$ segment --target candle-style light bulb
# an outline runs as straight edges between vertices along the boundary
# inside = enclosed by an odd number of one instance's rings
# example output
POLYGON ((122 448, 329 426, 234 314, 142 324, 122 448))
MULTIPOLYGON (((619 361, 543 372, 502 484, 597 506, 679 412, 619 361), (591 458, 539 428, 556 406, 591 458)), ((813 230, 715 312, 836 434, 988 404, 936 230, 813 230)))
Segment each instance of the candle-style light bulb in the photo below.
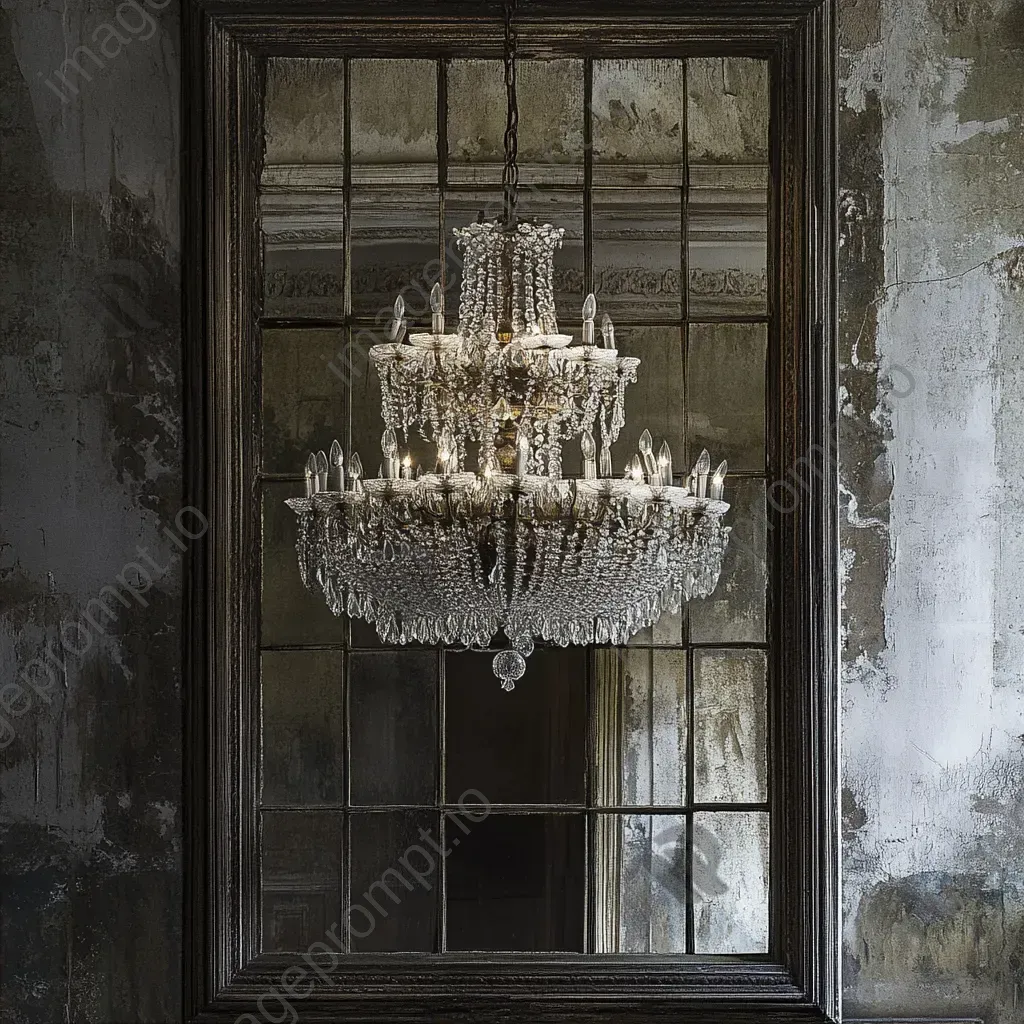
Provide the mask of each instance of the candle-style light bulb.
POLYGON ((329 467, 326 454, 322 450, 317 453, 316 458, 317 487, 319 492, 328 490, 328 479, 329 467))
POLYGON ((310 452, 304 468, 304 472, 306 489, 306 497, 310 497, 317 492, 318 474, 317 476, 316 456, 310 452))
POLYGON ((594 317, 596 316, 597 306, 595 294, 589 293, 584 302, 582 311, 583 319, 583 332, 582 345, 594 345, 594 317))
POLYGON ((693 473, 695 480, 695 493, 697 497, 703 498, 707 496, 707 485, 708 475, 710 471, 710 456, 707 450, 703 448, 694 466, 693 473))
POLYGON ((653 439, 649 430, 645 428, 640 437, 638 446, 642 462, 644 472, 649 482, 653 484, 658 483, 657 474, 657 466, 653 451, 653 439))
POLYGON ((407 453, 402 460, 401 465, 401 479, 406 480, 411 480, 413 477, 412 461, 411 456, 407 453))
POLYGON ((329 455, 330 467, 329 482, 330 490, 340 492, 344 490, 344 459, 342 446, 336 438, 332 444, 329 455))
POLYGON ((354 452, 351 457, 349 465, 349 478, 352 492, 361 492, 363 489, 362 476, 363 478, 363 466, 358 452, 354 452))
POLYGON ((613 475, 613 467, 610 446, 606 445, 601 447, 600 458, 600 476, 603 478, 611 478, 613 475))
POLYGON ((389 335, 389 341, 393 344, 402 344, 406 337, 407 329, 407 325, 405 320, 393 320, 389 335))
POLYGON ((583 460, 583 477, 587 480, 593 480, 597 478, 596 445, 592 432, 588 430, 582 434, 581 441, 581 452, 583 460))
POLYGON ((387 427, 382 435, 381 448, 385 458, 384 465, 384 477, 390 479, 396 479, 399 475, 398 447, 396 434, 393 428, 387 427))
POLYGON ((438 442, 438 461, 441 474, 446 477, 450 475, 453 470, 456 456, 456 447, 452 435, 446 427, 441 432, 438 442))
POLYGON ((529 466, 530 450, 530 439, 527 431, 521 429, 517 432, 516 449, 517 453, 516 458, 516 473, 521 476, 527 474, 529 466))
POLYGON ((435 335, 440 335, 444 333, 444 300, 443 291, 440 281, 436 281, 432 287, 429 298, 432 314, 432 333, 435 335))
POLYGON ((726 460, 723 460, 716 469, 711 480, 709 497, 714 500, 721 500, 723 496, 725 479, 727 474, 728 464, 726 460))
POLYGON ((482 474, 485 479, 489 480, 501 472, 500 462, 495 454, 491 452, 484 460, 481 468, 482 474))
POLYGON ((405 303, 400 293, 395 302, 393 308, 393 317, 390 325, 388 337, 390 342, 396 344, 401 344, 405 336, 407 327, 404 317, 405 309, 405 303))
POLYGON ((642 483, 644 480, 644 471, 639 455, 634 455, 628 463, 625 475, 625 479, 629 480, 635 483, 642 483))
POLYGON ((603 345, 605 349, 615 349, 615 336, 614 325, 611 318, 607 312, 602 315, 601 322, 601 329, 603 345))
POLYGON ((659 481, 662 486, 671 486, 673 481, 672 456, 667 441, 663 441, 660 447, 658 455, 658 463, 659 481))

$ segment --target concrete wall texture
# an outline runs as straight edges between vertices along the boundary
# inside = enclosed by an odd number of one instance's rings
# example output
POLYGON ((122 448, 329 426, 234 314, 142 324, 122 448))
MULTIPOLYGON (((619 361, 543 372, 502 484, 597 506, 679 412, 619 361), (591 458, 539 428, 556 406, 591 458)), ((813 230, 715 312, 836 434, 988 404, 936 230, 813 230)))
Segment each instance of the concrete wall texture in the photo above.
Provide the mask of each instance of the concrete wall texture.
MULTIPOLYGON (((980 1016, 994 1024, 1024 1020, 1024 572, 1024 382, 1023 365, 1024 4, 1007 0, 844 0, 841 9, 841 469, 844 584, 844 1011, 851 1016, 980 1016)), ((0 19, 0 198, 3 445, 0 463, 0 686, 28 667, 35 686, 0 757, 0 1018, 6 1023, 179 1021, 181 1014, 181 795, 180 563, 193 524, 174 521, 182 502, 179 190, 179 17, 175 6, 71 0, 62 5, 6 0, 0 19), (70 89, 53 73, 79 44, 90 42, 101 61, 70 89)))

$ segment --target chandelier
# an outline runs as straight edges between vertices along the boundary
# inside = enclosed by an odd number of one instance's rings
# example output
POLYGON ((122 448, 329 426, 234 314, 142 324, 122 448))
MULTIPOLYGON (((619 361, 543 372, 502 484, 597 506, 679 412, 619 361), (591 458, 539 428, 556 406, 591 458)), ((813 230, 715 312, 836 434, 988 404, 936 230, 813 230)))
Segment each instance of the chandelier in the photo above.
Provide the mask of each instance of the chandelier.
POLYGON ((594 339, 597 304, 593 293, 583 300, 581 343, 559 332, 554 305, 553 261, 565 229, 517 220, 515 35, 510 4, 506 6, 505 80, 508 99, 502 217, 454 229, 464 262, 457 329, 446 331, 443 288, 436 282, 431 292, 431 331, 409 333, 401 294, 395 302, 388 340, 369 349, 382 386, 382 464, 377 478, 366 476, 358 453, 345 462, 340 443, 307 459, 305 497, 287 499, 298 518, 297 560, 304 585, 322 594, 332 611, 373 622, 383 643, 447 644, 487 650, 499 640, 493 671, 507 691, 522 677, 537 639, 561 645, 621 644, 682 602, 710 595, 717 583, 730 528, 723 525, 725 461, 713 473, 706 449, 678 485, 668 443, 656 449, 647 429, 618 477, 613 471, 611 448, 625 423, 625 388, 636 380, 640 359, 617 354, 613 325, 606 313, 600 320, 601 344, 594 339), (436 447, 436 462, 428 471, 413 466, 404 444, 415 433, 436 447), (563 476, 562 454, 565 444, 579 444, 583 473, 578 480, 563 476))

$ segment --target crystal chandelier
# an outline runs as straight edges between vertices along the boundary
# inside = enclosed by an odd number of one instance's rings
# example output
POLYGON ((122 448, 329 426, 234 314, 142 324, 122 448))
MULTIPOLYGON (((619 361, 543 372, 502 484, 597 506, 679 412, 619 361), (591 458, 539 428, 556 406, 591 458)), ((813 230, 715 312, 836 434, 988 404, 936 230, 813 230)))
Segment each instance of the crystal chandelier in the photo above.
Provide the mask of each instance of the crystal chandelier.
POLYGON ((401 295, 396 301, 388 341, 369 350, 382 387, 383 460, 378 478, 366 478, 359 454, 352 454, 346 467, 340 445, 308 457, 305 497, 287 500, 298 517, 297 557, 303 583, 323 596, 333 612, 372 621, 385 644, 417 642, 489 648, 504 634, 492 668, 507 691, 523 675, 536 638, 558 644, 622 643, 683 601, 710 595, 717 583, 730 528, 723 525, 725 461, 713 472, 706 450, 680 485, 674 482, 672 454, 664 441, 657 453, 646 429, 621 478, 613 474, 611 448, 624 424, 625 386, 635 382, 640 359, 617 355, 613 324, 606 313, 601 320, 601 345, 595 342, 596 297, 584 300, 581 345, 559 332, 554 306, 553 261, 565 229, 517 221, 515 35, 510 4, 506 8, 505 74, 508 103, 502 218, 454 230, 464 260, 457 330, 446 332, 441 284, 431 289, 432 331, 408 334, 401 295), (414 468, 401 443, 415 432, 436 446, 436 462, 430 473, 414 468), (564 443, 580 444, 582 479, 563 477, 562 452, 564 443))

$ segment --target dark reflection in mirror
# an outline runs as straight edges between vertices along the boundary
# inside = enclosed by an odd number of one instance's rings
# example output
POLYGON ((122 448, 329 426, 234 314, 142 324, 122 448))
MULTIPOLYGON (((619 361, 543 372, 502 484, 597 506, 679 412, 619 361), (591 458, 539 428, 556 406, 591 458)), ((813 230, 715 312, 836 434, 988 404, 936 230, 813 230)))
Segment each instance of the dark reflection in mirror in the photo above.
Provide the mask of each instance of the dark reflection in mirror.
POLYGON ((341 815, 330 813, 264 812, 262 816, 262 915, 264 951, 301 951, 323 936, 339 919, 343 838, 343 820, 341 815))
POLYGON ((510 694, 501 690, 494 679, 491 654, 465 653, 446 655, 446 688, 447 789, 450 799, 471 788, 482 792, 491 803, 550 803, 583 804, 585 796, 586 684, 588 651, 580 648, 537 649, 527 661, 526 674, 510 694))
POLYGON ((351 948, 353 952, 432 952, 437 948, 438 900, 440 884, 441 859, 430 840, 440 846, 438 815, 434 812, 411 812, 359 813, 352 815, 350 829, 351 852, 350 921, 351 948))
POLYGON ((585 889, 585 817, 581 814, 491 814, 482 820, 459 819, 465 826, 464 832, 457 821, 447 827, 451 851, 447 864, 447 946, 448 950, 584 951, 585 889))
POLYGON ((434 803, 436 795, 437 761, 437 694, 436 690, 437 656, 433 651, 382 650, 373 652, 352 652, 349 664, 350 682, 351 798, 354 805, 434 803))
MULTIPOLYGON (((377 476, 381 430, 379 380, 367 361, 369 346, 385 340, 395 296, 402 293, 411 331, 429 324, 427 296, 435 279, 444 283, 449 327, 457 323, 461 260, 450 231, 501 209, 502 71, 499 61, 359 59, 340 61, 287 59, 269 62, 261 193, 266 317, 288 319, 264 331, 262 390, 263 902, 264 949, 302 951, 352 908, 351 952, 518 951, 746 954, 767 948, 768 736, 764 642, 768 633, 765 502, 768 314, 768 65, 748 58, 573 59, 519 63, 521 218, 553 222, 567 231, 555 265, 556 304, 562 329, 577 335, 585 290, 616 320, 619 353, 642 357, 637 383, 627 394, 627 424, 612 452, 617 469, 635 449, 644 426, 669 443, 681 475, 704 446, 729 465, 732 538, 720 585, 711 597, 664 616, 620 649, 537 649, 512 694, 497 688, 489 654, 384 647, 371 624, 336 617, 299 583, 295 555, 295 516, 282 503, 302 484, 279 476, 299 472, 308 446, 327 449, 335 436, 377 476), (482 803, 445 819, 444 812, 471 789, 482 803)), ((434 442, 415 434, 399 442, 424 468, 433 465, 434 442)), ((579 444, 562 451, 567 473, 580 473, 579 444)))

